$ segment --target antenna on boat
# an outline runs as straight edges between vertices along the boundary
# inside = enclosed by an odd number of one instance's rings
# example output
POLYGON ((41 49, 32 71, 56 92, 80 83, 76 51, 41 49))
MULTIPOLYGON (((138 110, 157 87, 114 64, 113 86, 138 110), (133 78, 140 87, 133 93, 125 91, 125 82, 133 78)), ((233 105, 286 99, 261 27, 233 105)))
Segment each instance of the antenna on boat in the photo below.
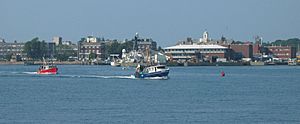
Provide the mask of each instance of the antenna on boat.
POLYGON ((151 55, 149 46, 147 46, 146 49, 146 57, 147 61, 146 59, 148 65, 149 65, 153 64, 151 62, 151 55))
POLYGON ((44 57, 42 57, 43 59, 43 65, 46 65, 46 61, 44 57))

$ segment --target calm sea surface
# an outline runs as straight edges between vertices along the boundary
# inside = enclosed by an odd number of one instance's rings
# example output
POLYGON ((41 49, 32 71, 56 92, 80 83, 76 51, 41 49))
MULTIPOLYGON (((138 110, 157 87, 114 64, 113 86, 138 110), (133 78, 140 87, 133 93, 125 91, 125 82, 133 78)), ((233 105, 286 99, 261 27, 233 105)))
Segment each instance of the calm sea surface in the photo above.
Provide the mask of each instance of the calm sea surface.
POLYGON ((0 65, 0 123, 67 123, 72 124, 79 123, 140 124, 162 124, 219 123, 237 124, 246 123, 300 123, 300 66, 268 66, 252 67, 248 66, 238 67, 223 67, 219 66, 209 67, 170 67, 170 79, 166 80, 148 80, 132 79, 130 75, 134 72, 133 68, 124 71, 121 67, 99 66, 63 65, 58 65, 60 74, 56 75, 37 75, 33 72, 39 67, 37 66, 7 65, 0 65), (225 71, 226 77, 220 77, 220 71, 225 71))

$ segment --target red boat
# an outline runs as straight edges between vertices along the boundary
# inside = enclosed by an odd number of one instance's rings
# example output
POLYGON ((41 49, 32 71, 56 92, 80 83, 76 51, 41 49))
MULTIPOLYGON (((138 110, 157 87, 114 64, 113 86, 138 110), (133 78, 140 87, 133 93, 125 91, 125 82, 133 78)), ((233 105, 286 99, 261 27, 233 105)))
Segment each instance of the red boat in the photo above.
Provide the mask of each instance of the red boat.
POLYGON ((58 68, 54 65, 41 65, 38 71, 36 72, 39 74, 57 74, 58 68))

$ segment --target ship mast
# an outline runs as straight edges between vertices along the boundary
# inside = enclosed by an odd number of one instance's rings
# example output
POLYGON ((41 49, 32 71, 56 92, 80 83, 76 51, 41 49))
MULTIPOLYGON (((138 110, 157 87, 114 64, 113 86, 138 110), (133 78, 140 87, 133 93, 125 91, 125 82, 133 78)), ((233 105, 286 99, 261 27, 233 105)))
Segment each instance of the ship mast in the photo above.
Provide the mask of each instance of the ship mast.
POLYGON ((151 65, 151 60, 150 49, 148 45, 146 48, 146 61, 147 65, 151 65))

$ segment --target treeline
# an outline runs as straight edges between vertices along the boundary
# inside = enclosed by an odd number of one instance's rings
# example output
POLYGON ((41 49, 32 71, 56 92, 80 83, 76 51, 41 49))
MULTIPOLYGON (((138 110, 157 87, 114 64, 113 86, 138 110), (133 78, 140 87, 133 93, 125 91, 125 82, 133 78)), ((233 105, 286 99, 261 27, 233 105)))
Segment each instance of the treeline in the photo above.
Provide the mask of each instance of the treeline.
MULTIPOLYGON (((58 60, 59 61, 66 61, 68 60, 70 56, 77 56, 77 51, 73 50, 74 49, 70 46, 66 45, 60 45, 54 46, 54 48, 49 49, 49 46, 46 46, 50 44, 48 44, 43 40, 41 40, 37 37, 31 40, 26 42, 24 47, 24 51, 23 51, 27 56, 27 58, 35 60, 42 60, 43 56, 45 58, 54 58, 58 60)), ((112 41, 113 42, 106 43, 105 46, 107 56, 109 56, 109 54, 121 54, 122 50, 122 49, 126 49, 126 51, 131 51, 133 46, 133 42, 131 41, 122 42, 112 41)), ((96 56, 95 54, 90 54, 89 57, 89 59, 93 59, 97 57, 96 56)), ((83 37, 80 41, 84 41, 83 37)))
POLYGON ((24 51, 23 51, 27 56, 28 59, 37 60, 42 60, 43 56, 45 58, 51 58, 51 59, 55 58, 60 61, 64 61, 68 60, 70 56, 77 56, 77 52, 74 50, 73 50, 71 46, 65 45, 61 45, 50 47, 48 45, 44 40, 40 41, 38 37, 26 42, 24 47, 24 51))
POLYGON ((46 42, 44 40, 42 41, 38 40, 40 39, 36 37, 37 38, 35 38, 30 41, 27 41, 25 44, 23 53, 24 52, 25 52, 28 58, 35 59, 35 60, 38 59, 42 59, 46 55, 48 50, 46 42))
POLYGON ((108 54, 121 54, 123 48, 124 49, 127 51, 131 51, 133 47, 133 42, 131 41, 127 41, 122 43, 116 42, 118 41, 114 41, 110 44, 106 44, 106 47, 105 45, 108 54))
POLYGON ((270 43, 270 45, 283 46, 292 46, 297 48, 298 51, 300 44, 300 39, 296 38, 291 38, 293 39, 283 40, 277 40, 274 42, 270 43))
MULTIPOLYGON (((264 42, 263 45, 266 46, 290 46, 295 47, 298 51, 300 48, 300 39, 298 38, 291 38, 293 39, 281 40, 277 40, 273 42, 264 42)), ((233 44, 244 44, 245 42, 238 41, 234 41, 233 44)))

